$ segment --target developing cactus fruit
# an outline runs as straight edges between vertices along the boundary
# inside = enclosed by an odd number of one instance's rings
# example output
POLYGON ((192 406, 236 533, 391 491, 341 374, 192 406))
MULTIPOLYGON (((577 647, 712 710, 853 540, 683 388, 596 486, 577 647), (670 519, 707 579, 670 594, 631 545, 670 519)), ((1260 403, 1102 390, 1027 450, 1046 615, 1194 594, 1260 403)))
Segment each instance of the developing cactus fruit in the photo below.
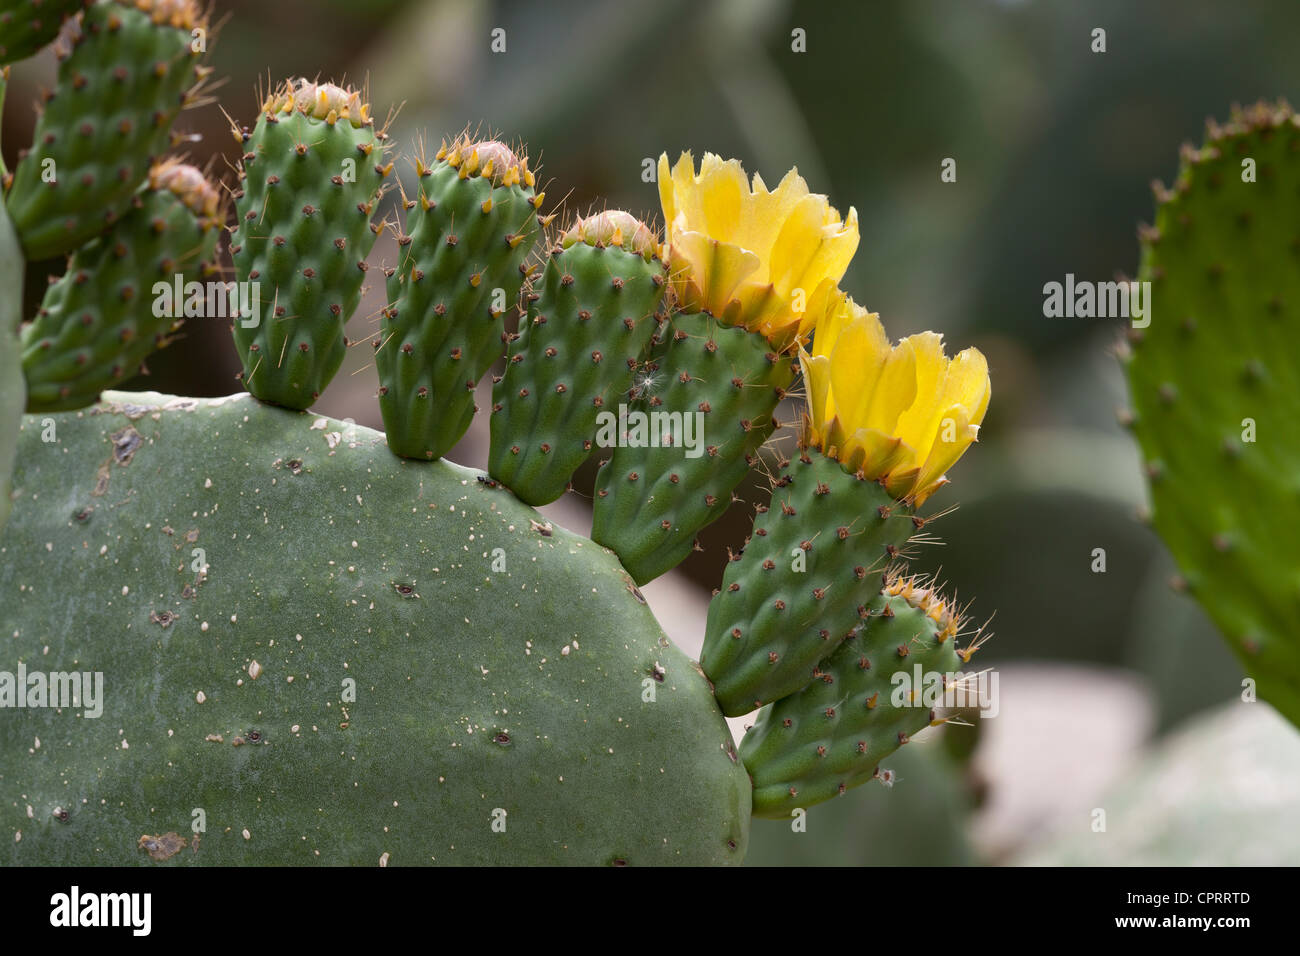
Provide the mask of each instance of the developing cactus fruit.
POLYGON ((57 88, 45 100, 30 149, 21 157, 7 190, 7 207, 29 261, 64 255, 105 230, 122 214, 152 165, 171 145, 171 125, 181 110, 198 97, 198 86, 210 71, 200 64, 202 52, 193 41, 191 30, 208 28, 196 0, 110 0, 90 6, 78 21, 70 21, 61 45, 57 88))
POLYGON ((231 250, 238 280, 257 290, 251 320, 241 318, 233 323, 233 334, 243 367, 242 379, 247 390, 261 400, 293 409, 309 408, 337 372, 346 354, 345 326, 359 303, 369 254, 383 226, 372 218, 393 163, 385 163, 386 134, 378 129, 359 91, 302 79, 285 83, 265 100, 255 129, 234 131, 245 147, 236 199, 237 224, 232 235, 231 250))
POLYGON ((869 583, 899 555, 925 521, 914 512, 946 479, 944 473, 975 439, 990 397, 987 363, 978 351, 970 348, 949 361, 935 332, 909 336, 892 348, 878 318, 837 291, 834 306, 815 333, 812 354, 800 350, 808 401, 808 418, 800 455, 778 471, 770 504, 759 511, 750 540, 726 567, 722 587, 711 603, 701 663, 725 714, 735 717, 802 689, 839 645, 868 627, 869 583))
POLYGON ((820 667, 806 688, 765 708, 742 741, 740 751, 753 785, 753 815, 758 818, 789 819, 792 810, 820 803, 872 779, 889 779, 878 765, 922 729, 946 722, 935 713, 946 690, 978 647, 978 637, 963 651, 955 647, 963 623, 957 610, 928 583, 909 576, 893 576, 863 610, 869 624, 849 637, 820 667))
POLYGON ((1174 188, 1156 187, 1156 225, 1142 229, 1140 281, 1149 282, 1153 307, 1147 328, 1131 328, 1124 354, 1134 410, 1130 420, 1142 452, 1150 490, 1152 523, 1180 566, 1178 585, 1203 605, 1257 685, 1258 696, 1300 725, 1300 644, 1295 621, 1300 588, 1300 542, 1295 519, 1300 482, 1300 384, 1296 360, 1300 329, 1300 268, 1297 264, 1296 224, 1300 219, 1300 120, 1289 106, 1263 103, 1235 112, 1227 125, 1210 124, 1205 145, 1186 148, 1174 188), (1251 159, 1253 176, 1242 168, 1251 159))
MULTIPOLYGON (((510 348, 505 372, 494 385, 489 473, 528 504, 541 505, 559 498, 598 440, 601 416, 617 422, 643 354, 662 318, 665 278, 657 236, 643 223, 622 211, 607 211, 573 223, 552 250, 520 330, 510 348)), ((612 446, 618 435, 607 425, 607 444, 612 446)))
POLYGON ((174 160, 155 165, 132 207, 107 234, 76 251, 65 274, 49 288, 35 319, 23 332, 23 365, 28 391, 28 411, 39 412, 80 408, 97 401, 100 392, 134 376, 149 353, 168 344, 168 336, 183 322, 187 284, 216 274, 214 259, 218 237, 224 225, 219 192, 198 169, 174 160))
POLYGON ((500 356, 505 335, 504 314, 517 303, 523 281, 531 274, 525 262, 549 217, 537 217, 546 194, 535 192, 536 179, 527 159, 497 140, 475 141, 464 135, 439 149, 432 164, 417 160, 419 196, 405 204, 408 210, 407 233, 399 239, 402 264, 388 278, 390 306, 384 312, 381 334, 374 342, 380 384, 380 405, 391 451, 403 457, 430 461, 447 453, 466 432, 477 409, 473 389, 500 356))
POLYGON ((750 185, 739 162, 706 154, 697 175, 689 152, 670 170, 666 154, 659 159, 658 180, 665 221, 671 283, 678 312, 638 391, 637 411, 680 414, 682 423, 645 442, 620 444, 598 474, 592 537, 616 552, 636 582, 645 583, 681 562, 692 551, 697 533, 727 511, 734 491, 757 460, 758 451, 777 427, 775 411, 794 381, 794 350, 833 303, 833 291, 857 248, 857 214, 852 208, 844 220, 792 170, 772 192, 757 174, 750 185), (686 435, 688 419, 704 432, 686 435), (682 453, 692 446, 704 452, 694 458, 682 453))
POLYGON ((92 0, 0 0, 0 64, 8 64, 27 58, 54 40, 66 18, 89 6, 92 0))

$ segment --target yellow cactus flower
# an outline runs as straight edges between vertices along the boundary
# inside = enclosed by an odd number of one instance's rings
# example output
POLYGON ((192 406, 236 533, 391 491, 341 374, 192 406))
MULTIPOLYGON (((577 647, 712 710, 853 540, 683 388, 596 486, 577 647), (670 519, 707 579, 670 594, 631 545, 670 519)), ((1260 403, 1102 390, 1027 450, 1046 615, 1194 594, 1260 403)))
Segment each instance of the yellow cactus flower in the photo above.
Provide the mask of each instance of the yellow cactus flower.
POLYGON ((941 335, 929 331, 908 337, 892 348, 877 315, 858 306, 851 298, 837 291, 827 315, 815 332, 811 353, 799 349, 809 404, 806 441, 871 479, 881 479, 892 495, 918 506, 947 481, 945 473, 976 439, 990 398, 991 387, 986 359, 977 349, 968 348, 952 359, 946 358, 941 335))
POLYGON ((705 153, 698 175, 690 152, 685 152, 670 170, 666 153, 659 158, 658 179, 673 286, 680 308, 691 312, 705 311, 730 325, 741 326, 765 336, 779 351, 806 337, 821 318, 813 304, 828 302, 827 291, 838 285, 859 243, 857 215, 852 207, 844 220, 823 195, 810 193, 807 184, 793 168, 771 192, 757 173, 749 183, 740 162, 705 153))

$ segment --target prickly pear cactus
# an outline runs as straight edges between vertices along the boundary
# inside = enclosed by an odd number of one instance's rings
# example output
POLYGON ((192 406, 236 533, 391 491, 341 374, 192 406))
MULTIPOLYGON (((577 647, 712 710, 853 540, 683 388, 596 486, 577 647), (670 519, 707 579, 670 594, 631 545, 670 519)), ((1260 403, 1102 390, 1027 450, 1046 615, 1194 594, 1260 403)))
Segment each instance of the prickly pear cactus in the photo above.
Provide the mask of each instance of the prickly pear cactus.
POLYGON ((154 167, 135 204, 105 235, 76 250, 64 275, 49 288, 35 319, 23 332, 23 369, 28 385, 28 410, 33 412, 81 408, 96 401, 102 391, 135 376, 146 356, 169 343, 169 334, 182 324, 188 283, 216 274, 214 256, 223 221, 219 192, 196 167, 169 160, 154 167), (172 290, 159 301, 157 286, 172 290))
POLYGON ((696 546, 696 534, 727 511, 734 492, 758 460, 758 451, 778 428, 776 410, 795 380, 795 352, 823 316, 859 241, 855 210, 843 220, 823 195, 813 194, 794 169, 771 191, 757 174, 750 182, 739 163, 706 153, 697 174, 692 156, 686 152, 672 168, 663 154, 657 170, 675 307, 671 331, 649 357, 643 378, 636 388, 634 410, 648 418, 656 413, 677 416, 651 440, 621 442, 600 470, 594 503, 593 538, 615 551, 638 583, 647 582, 680 563, 696 546), (679 452, 688 443, 695 446, 691 458, 679 452))
POLYGON ((1151 493, 1152 522, 1180 565, 1182 586, 1205 607, 1258 685, 1259 695, 1300 724, 1300 644, 1295 623, 1300 591, 1300 525, 1296 520, 1300 481, 1300 266, 1296 225, 1300 218, 1300 121, 1289 107, 1261 104, 1235 114, 1226 126, 1211 125, 1205 146, 1184 149, 1182 168, 1171 191, 1158 186, 1156 225, 1143 231, 1140 280, 1152 283, 1150 327, 1131 329, 1125 356, 1134 409, 1132 425, 1142 450, 1151 493))
POLYGON ((6 670, 103 673, 102 695, 70 706, 0 710, 0 856, 8 864, 606 864, 739 862, 747 844, 750 785, 703 675, 669 642, 612 554, 556 527, 475 472, 444 462, 409 465, 390 454, 380 433, 260 404, 247 396, 208 401, 112 392, 89 412, 55 415, 57 442, 43 442, 39 420, 26 419, 17 474, 18 507, 0 542, 0 627, 6 635, 6 670), (93 599, 69 602, 69 586, 93 599))
POLYGON ((621 404, 625 406, 641 357, 665 315, 661 310, 667 279, 654 232, 626 212, 607 211, 574 224, 554 246, 519 333, 512 343, 504 375, 495 383, 488 471, 528 504, 539 505, 558 500, 599 439, 600 414, 617 418, 621 404))
POLYGON ((805 450, 783 470, 770 504, 759 507, 752 536, 742 555, 728 564, 720 592, 711 603, 701 664, 715 683, 715 692, 726 715, 738 716, 802 689, 817 666, 868 622, 868 605, 883 572, 911 538, 922 521, 876 483, 846 473, 839 462, 805 450))
POLYGON ((936 676, 955 669, 958 622, 947 601, 900 570, 922 504, 976 435, 989 394, 983 357, 946 359, 933 332, 890 346, 881 326, 837 288, 857 244, 856 214, 843 219, 792 170, 774 191, 717 156, 660 167, 667 242, 625 212, 600 212, 563 232, 542 269, 528 257, 550 219, 523 151, 463 135, 420 162, 375 347, 386 435, 304 413, 340 368, 393 164, 360 92, 306 80, 289 81, 264 100, 256 127, 235 129, 243 149, 231 249, 243 310, 228 311, 250 394, 210 400, 99 392, 121 381, 174 330, 176 304, 210 268, 224 211, 199 171, 166 160, 139 189, 196 75, 201 20, 193 0, 102 0, 68 26, 59 83, 5 198, 18 230, 0 209, 0 513, 17 502, 0 538, 0 630, 14 659, 0 664, 0 851, 9 864, 733 863, 744 858, 751 812, 777 817, 872 779, 877 762, 936 717, 928 708, 879 700, 895 658, 936 676), (755 464, 802 366, 810 398, 798 463, 782 462, 769 503, 710 612, 704 667, 688 660, 662 634, 637 586, 679 562, 755 464), (594 542, 555 528, 525 504, 555 500, 595 445, 615 445, 597 488, 594 542), (488 475, 437 460, 461 438, 475 413, 475 388, 505 350, 510 361, 495 390, 488 475), (17 347, 24 250, 29 258, 76 250, 17 347), (723 715, 767 707, 738 754, 723 715), (653 422, 624 429, 623 401, 653 422), (777 568, 789 550, 811 558, 806 568, 777 568), (522 334, 505 333, 505 312, 520 307, 522 334))
POLYGON ((344 327, 359 303, 369 254, 382 227, 374 219, 377 203, 393 164, 385 161, 385 134, 378 129, 359 92, 326 83, 289 80, 264 101, 255 129, 235 131, 245 149, 236 199, 237 224, 230 247, 238 279, 254 291, 251 317, 233 322, 233 334, 243 367, 242 380, 251 393, 265 401, 295 409, 309 408, 337 372, 347 351, 344 327))
POLYGON ((741 753, 754 785, 753 810, 754 816, 788 819, 793 809, 821 802, 877 776, 879 763, 927 726, 944 722, 935 713, 945 688, 941 680, 960 671, 963 658, 955 647, 961 619, 949 603, 923 582, 897 577, 863 610, 869 626, 839 646, 804 689, 763 710, 756 724, 743 740, 741 753))
POLYGON ((380 381, 379 402, 391 449, 399 456, 430 461, 447 453, 466 432, 477 410, 474 388, 500 356, 505 335, 504 316, 516 304, 531 267, 525 262, 544 223, 537 218, 545 195, 535 191, 536 179, 527 159, 497 140, 475 141, 463 135, 439 149, 432 162, 418 161, 419 196, 407 202, 407 234, 400 237, 402 263, 388 278, 390 305, 384 312, 381 335, 373 342, 380 381))
POLYGON ((206 21, 195 0, 110 0, 90 6, 78 21, 70 22, 66 46, 62 48, 57 89, 46 97, 31 147, 18 163, 6 196, 10 214, 28 259, 48 259, 71 251, 112 224, 123 212, 152 165, 171 145, 171 125, 184 106, 194 100, 196 84, 209 73, 201 64, 203 49, 193 38, 192 30, 206 30, 206 21))

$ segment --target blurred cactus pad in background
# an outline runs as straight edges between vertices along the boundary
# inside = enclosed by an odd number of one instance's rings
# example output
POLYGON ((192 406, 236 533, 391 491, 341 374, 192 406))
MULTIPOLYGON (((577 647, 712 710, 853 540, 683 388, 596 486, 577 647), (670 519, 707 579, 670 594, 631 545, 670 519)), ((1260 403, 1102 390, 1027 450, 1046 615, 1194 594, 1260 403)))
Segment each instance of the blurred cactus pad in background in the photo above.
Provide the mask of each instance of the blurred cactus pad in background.
MULTIPOLYGON (((1184 125, 1159 108, 1094 115, 1098 83, 1118 97, 1152 71, 1108 50, 1088 17, 1035 3, 836 6, 575 0, 545 6, 410 0, 260 5, 235 1, 219 16, 194 0, 0 0, 6 147, 0 227, 0 860, 13 865, 430 865, 1078 862, 1178 859, 1179 833, 1237 819, 1218 790, 1146 843, 1133 836, 1199 754, 1163 731, 1192 715, 1208 740, 1253 727, 1241 772, 1275 773, 1280 817, 1300 796, 1277 757, 1291 752, 1300 695, 1296 327, 1300 122, 1283 102, 1238 109, 1184 163, 1140 236, 1148 322, 1053 319, 1044 284, 1131 263, 1143 182, 1164 169, 1184 125), (844 125, 834 90, 868 34, 890 40, 872 67, 906 84, 908 100, 870 105, 871 123, 844 125), (1076 701, 1119 701, 1068 736, 1078 784, 1008 741, 1076 701), (1131 140, 1133 151, 1040 176, 1075 123, 1101 143, 1131 140), (1108 794, 1118 821, 1103 853, 1074 836, 1108 794), (1046 46, 1070 40, 1071 70, 1001 23, 1046 46), (984 114, 1030 124, 990 142, 984 114), (956 37, 976 30, 1002 81, 956 37), (1146 475, 1151 522, 1170 552, 1136 523, 1146 475), (1055 219, 1037 243, 1025 231, 1044 205, 1055 219), (1116 786, 1143 753, 1161 770, 1116 786), (1210 709, 1247 700, 1263 717, 1210 709)), ((1109 33, 1152 34, 1145 14, 1113 6, 1109 33)), ((1255 55, 1248 91, 1278 89, 1268 46, 1255 55)), ((1232 859, 1257 863, 1290 850, 1261 840, 1232 859)))

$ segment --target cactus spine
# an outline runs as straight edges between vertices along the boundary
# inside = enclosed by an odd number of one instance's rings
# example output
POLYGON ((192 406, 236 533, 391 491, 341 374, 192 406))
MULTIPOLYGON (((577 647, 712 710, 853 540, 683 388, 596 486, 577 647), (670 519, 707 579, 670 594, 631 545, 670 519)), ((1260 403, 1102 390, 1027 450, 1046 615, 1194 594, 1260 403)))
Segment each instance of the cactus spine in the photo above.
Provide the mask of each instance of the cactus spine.
POLYGON ((241 187, 235 194, 238 219, 230 247, 238 279, 257 291, 253 321, 237 320, 232 329, 243 367, 242 379, 248 391, 264 401, 295 409, 309 408, 340 368, 348 345, 343 329, 359 303, 367 266, 366 259, 383 225, 371 220, 393 163, 385 163, 386 133, 377 130, 369 108, 358 91, 305 80, 287 81, 265 101, 255 128, 235 130, 245 148, 240 171, 241 187))
POLYGON ((398 240, 403 250, 400 267, 388 277, 390 306, 384 313, 381 336, 373 341, 380 380, 380 404, 391 450, 403 457, 429 461, 443 456, 465 434, 475 413, 474 389, 502 352, 505 312, 516 306, 522 284, 531 271, 524 263, 548 217, 537 219, 545 194, 535 192, 535 175, 526 159, 502 142, 461 137, 439 149, 432 164, 418 160, 419 197, 407 202, 407 232, 398 240))
POLYGON ((97 401, 100 392, 134 376, 149 353, 168 344, 168 337, 181 323, 183 301, 176 301, 172 290, 216 273, 214 257, 223 220, 219 194, 197 168, 169 160, 154 167, 133 206, 107 234, 76 251, 64 276, 49 288, 36 318, 23 332, 23 365, 29 393, 28 409, 37 412, 79 408, 97 401), (157 292, 160 284, 165 291, 162 303, 157 292))
POLYGON ((70 21, 66 47, 61 50, 57 89, 47 97, 36 127, 33 147, 21 157, 6 195, 9 211, 28 260, 38 260, 65 254, 103 231, 124 212, 155 159, 171 145, 171 126, 181 109, 198 95, 194 84, 208 75, 190 31, 207 27, 195 0, 110 0, 90 6, 78 21, 70 21))
POLYGON ((495 382, 488 472, 528 504, 541 505, 561 497, 576 469, 587 459, 598 436, 600 414, 617 417, 649 341, 665 315, 660 311, 666 282, 657 239, 648 227, 625 212, 608 211, 575 223, 553 248, 517 336, 511 344, 505 373, 495 382))

